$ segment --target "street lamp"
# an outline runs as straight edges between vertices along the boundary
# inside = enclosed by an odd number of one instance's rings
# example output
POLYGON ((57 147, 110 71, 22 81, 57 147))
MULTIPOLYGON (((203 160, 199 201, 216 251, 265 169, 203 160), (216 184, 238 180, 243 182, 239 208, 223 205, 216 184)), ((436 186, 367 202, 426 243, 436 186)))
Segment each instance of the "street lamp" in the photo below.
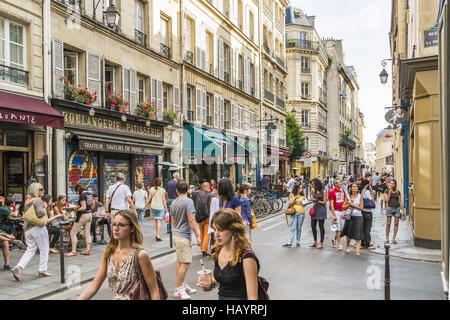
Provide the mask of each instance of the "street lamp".
POLYGON ((383 61, 382 59, 381 65, 383 66, 383 70, 381 72, 379 76, 380 76, 380 80, 383 85, 385 85, 387 82, 389 75, 385 69, 386 64, 387 66, 387 61, 392 61, 392 59, 384 59, 383 61))
POLYGON ((110 6, 107 8, 105 12, 106 18, 107 23, 110 28, 116 28, 118 24, 120 16, 120 14, 118 10, 115 6, 114 2, 112 2, 110 6))
POLYGON ((293 109, 292 107, 291 114, 295 119, 295 117, 297 112, 294 107, 293 109))

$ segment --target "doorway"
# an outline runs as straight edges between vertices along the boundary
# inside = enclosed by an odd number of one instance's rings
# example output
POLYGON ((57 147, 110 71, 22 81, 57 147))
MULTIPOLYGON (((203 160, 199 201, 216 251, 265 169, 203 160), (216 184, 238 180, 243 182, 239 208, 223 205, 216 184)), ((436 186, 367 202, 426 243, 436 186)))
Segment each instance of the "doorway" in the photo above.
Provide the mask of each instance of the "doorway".
POLYGON ((0 163, 1 161, 0 179, 1 183, 0 188, 3 192, 5 196, 8 194, 14 194, 16 202, 19 203, 23 201, 23 196, 26 191, 25 189, 26 179, 28 176, 26 163, 28 163, 27 154, 22 152, 0 152, 0 163))

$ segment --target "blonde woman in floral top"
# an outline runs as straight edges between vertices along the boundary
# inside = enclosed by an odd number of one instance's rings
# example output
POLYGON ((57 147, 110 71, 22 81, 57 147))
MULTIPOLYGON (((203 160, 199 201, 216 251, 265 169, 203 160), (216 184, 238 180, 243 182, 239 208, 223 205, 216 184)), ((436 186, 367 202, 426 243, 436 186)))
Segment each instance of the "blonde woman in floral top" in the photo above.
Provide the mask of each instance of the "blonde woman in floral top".
MULTIPOLYGON (((139 227, 137 216, 132 210, 119 210, 113 218, 112 229, 112 236, 104 255, 102 264, 90 286, 80 295, 79 300, 86 300, 90 299, 96 294, 106 278, 108 278, 109 287, 114 295, 114 300, 130 300, 130 291, 138 279, 137 267, 135 261, 135 256, 143 241, 143 236, 139 227)), ((159 300, 160 298, 156 276, 149 254, 144 250, 140 250, 138 254, 138 263, 150 292, 152 300, 159 300)))
POLYGON ((294 208, 295 214, 290 217, 291 229, 289 242, 282 247, 292 247, 295 236, 297 241, 296 243, 296 247, 300 247, 301 231, 303 223, 305 216, 305 211, 303 206, 303 202, 306 198, 304 194, 302 186, 299 184, 295 184, 292 192, 290 196, 290 200, 289 204, 294 208))

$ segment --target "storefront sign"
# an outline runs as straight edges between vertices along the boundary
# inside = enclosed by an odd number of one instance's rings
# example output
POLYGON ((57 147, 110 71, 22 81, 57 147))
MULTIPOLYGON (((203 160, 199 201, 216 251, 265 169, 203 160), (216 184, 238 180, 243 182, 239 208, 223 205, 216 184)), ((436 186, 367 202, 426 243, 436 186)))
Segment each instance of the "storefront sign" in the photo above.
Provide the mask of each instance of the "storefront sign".
POLYGON ((436 29, 432 29, 430 30, 424 31, 424 46, 427 47, 437 46, 439 44, 438 37, 438 32, 440 32, 436 29))
POLYGON ((86 113, 83 113, 66 110, 61 110, 61 112, 64 116, 64 121, 65 127, 72 128, 78 128, 86 130, 99 131, 103 133, 111 133, 130 136, 164 141, 163 130, 162 128, 150 126, 148 127, 142 124, 130 121, 124 122, 120 120, 112 118, 108 118, 101 116, 91 116, 86 113))
POLYGON ((16 111, 12 111, 10 112, 6 110, 1 110, 0 108, 0 121, 4 121, 11 122, 20 123, 30 125, 35 125, 39 124, 37 122, 36 115, 33 114, 16 111))
POLYGON ((152 155, 163 156, 163 150, 158 149, 150 147, 129 144, 125 144, 113 142, 92 141, 86 140, 79 140, 79 149, 81 150, 98 151, 103 152, 136 154, 143 155, 152 155))

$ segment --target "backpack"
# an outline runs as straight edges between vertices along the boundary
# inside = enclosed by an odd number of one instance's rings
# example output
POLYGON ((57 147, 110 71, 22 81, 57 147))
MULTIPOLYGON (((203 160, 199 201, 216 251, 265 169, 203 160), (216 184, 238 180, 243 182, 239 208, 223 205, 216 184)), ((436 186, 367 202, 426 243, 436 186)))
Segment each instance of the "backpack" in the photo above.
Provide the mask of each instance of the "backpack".
MULTIPOLYGON (((258 300, 270 300, 269 296, 267 292, 269 287, 269 282, 264 278, 260 276, 258 276, 258 300)), ((256 254, 251 250, 245 250, 242 254, 242 258, 243 258, 248 254, 254 254, 256 257, 256 254)), ((259 262, 257 260, 258 269, 258 273, 259 271, 259 262)))
POLYGON ((204 191, 200 191, 197 196, 196 199, 196 207, 195 219, 197 223, 200 223, 208 218, 209 218, 210 212, 211 199, 212 197, 210 192, 204 191))

